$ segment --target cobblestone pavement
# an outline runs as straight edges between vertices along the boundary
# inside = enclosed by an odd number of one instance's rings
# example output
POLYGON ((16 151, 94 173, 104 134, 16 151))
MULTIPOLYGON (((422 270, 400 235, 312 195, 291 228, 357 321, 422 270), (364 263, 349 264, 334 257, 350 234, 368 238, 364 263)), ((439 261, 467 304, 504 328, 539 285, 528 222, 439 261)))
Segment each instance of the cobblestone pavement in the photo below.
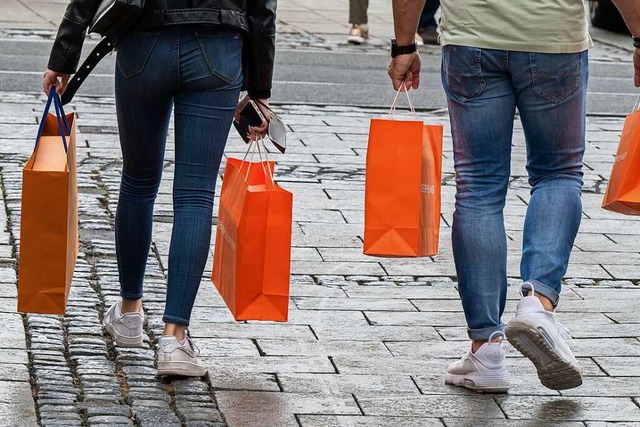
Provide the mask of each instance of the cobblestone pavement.
MULTIPOLYGON (((465 323, 457 293, 450 241, 454 189, 450 138, 445 136, 441 246, 440 255, 424 259, 373 258, 362 255, 362 233, 365 150, 369 119, 384 111, 337 107, 278 107, 290 129, 287 155, 276 155, 278 182, 294 193, 294 223, 290 322, 284 323, 234 322, 209 280, 210 271, 205 271, 190 330, 202 350, 210 374, 199 380, 158 379, 155 374, 153 342, 160 333, 172 212, 173 145, 168 146, 164 179, 155 209, 155 232, 145 284, 146 332, 149 338, 142 349, 116 349, 99 324, 105 308, 117 297, 118 287, 114 253, 113 222, 121 163, 111 98, 80 98, 73 104, 78 114, 78 169, 81 249, 66 317, 15 314, 16 266, 19 232, 21 168, 30 153, 44 99, 39 96, 3 92, 0 107, 0 152, 4 231, 0 235, 0 319, 6 325, 0 343, 0 425, 82 426, 113 425, 158 426, 465 426, 470 425, 513 426, 604 426, 608 421, 640 426, 640 317, 637 310, 640 293, 640 221, 607 212, 599 208, 622 125, 621 118, 591 117, 588 122, 583 218, 563 292, 560 315, 574 334, 573 346, 586 375, 584 386, 560 393, 540 387, 532 365, 510 348, 507 355, 514 388, 505 396, 477 395, 443 385, 444 366, 466 351, 465 323)), ((518 291, 518 257, 523 219, 528 199, 521 127, 516 126, 512 176, 505 217, 509 240, 509 300, 506 321, 512 316, 518 291)), ((230 156, 242 155, 245 147, 233 133, 226 152, 230 156)), ((427 122, 445 124, 445 135, 450 135, 446 115, 422 113, 427 122)))

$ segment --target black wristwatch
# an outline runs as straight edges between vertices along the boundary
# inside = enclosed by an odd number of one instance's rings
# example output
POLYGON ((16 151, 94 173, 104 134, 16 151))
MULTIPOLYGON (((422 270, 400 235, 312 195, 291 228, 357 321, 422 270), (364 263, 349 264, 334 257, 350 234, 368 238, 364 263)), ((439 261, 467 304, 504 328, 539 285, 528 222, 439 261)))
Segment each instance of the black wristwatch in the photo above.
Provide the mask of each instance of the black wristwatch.
POLYGON ((398 46, 396 39, 391 39, 391 57, 394 58, 399 55, 408 54, 413 53, 417 51, 417 45, 414 40, 412 44, 405 46, 398 46))
POLYGON ((638 37, 632 36, 633 44, 634 48, 640 48, 640 37, 638 37))

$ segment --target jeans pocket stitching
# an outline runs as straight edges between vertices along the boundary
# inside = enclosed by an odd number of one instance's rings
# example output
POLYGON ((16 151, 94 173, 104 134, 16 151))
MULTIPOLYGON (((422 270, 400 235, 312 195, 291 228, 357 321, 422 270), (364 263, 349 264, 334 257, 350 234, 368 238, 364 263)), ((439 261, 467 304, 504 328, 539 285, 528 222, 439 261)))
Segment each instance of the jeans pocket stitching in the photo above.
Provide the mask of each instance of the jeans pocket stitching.
POLYGON ((124 72, 121 62, 116 56, 116 63, 121 73, 124 78, 130 78, 141 73, 144 69, 155 46, 160 35, 159 31, 158 33, 154 33, 153 40, 149 47, 144 55, 144 60, 135 69, 124 72))
POLYGON ((476 48, 473 57, 473 65, 463 66, 451 66, 449 63, 449 54, 445 55, 443 51, 443 69, 445 80, 445 89, 448 93, 456 98, 460 102, 464 103, 477 97, 483 92, 486 87, 486 82, 483 77, 481 65, 481 49, 476 48), (476 84, 473 94, 467 97, 455 91, 451 88, 449 76, 458 76, 462 79, 466 79, 470 76, 464 76, 463 71, 472 70, 472 76, 476 84))
POLYGON ((473 70, 473 78, 476 83, 476 87, 473 93, 468 97, 461 94, 453 90, 449 82, 450 78, 447 76, 458 76, 462 79, 470 78, 460 74, 454 71, 461 69, 454 67, 449 67, 445 70, 446 82, 447 87, 449 92, 453 95, 461 102, 466 102, 475 98, 479 96, 483 92, 486 87, 486 83, 483 76, 479 65, 468 67, 473 70))
MULTIPOLYGON (((579 58, 571 68, 562 70, 559 72, 568 71, 572 74, 568 74, 566 78, 572 78, 573 80, 571 84, 567 86, 567 88, 558 95, 553 95, 545 92, 541 86, 541 81, 540 72, 542 69, 535 64, 534 60, 532 64, 532 89, 537 95, 555 104, 561 102, 574 92, 579 87, 582 76, 582 58, 579 58)), ((544 71, 557 72, 556 70, 546 70, 544 71)))
POLYGON ((240 66, 238 71, 235 76, 231 77, 232 76, 226 76, 218 71, 213 65, 210 60, 200 34, 196 33, 196 37, 199 45, 201 49, 206 63, 210 70, 212 74, 228 84, 232 84, 237 81, 242 72, 242 66, 240 66))

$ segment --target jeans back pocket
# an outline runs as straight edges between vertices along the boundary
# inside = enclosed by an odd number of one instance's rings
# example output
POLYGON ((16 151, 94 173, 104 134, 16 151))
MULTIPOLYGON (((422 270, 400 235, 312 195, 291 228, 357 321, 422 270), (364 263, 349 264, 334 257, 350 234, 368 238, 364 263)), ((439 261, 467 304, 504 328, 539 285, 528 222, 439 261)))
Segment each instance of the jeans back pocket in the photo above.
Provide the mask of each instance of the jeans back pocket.
POLYGON ((480 95, 487 85, 482 74, 481 61, 482 50, 478 48, 453 45, 447 45, 442 48, 442 78, 444 87, 448 94, 453 96, 461 102, 465 102, 480 95))
POLYGON ((131 32, 124 36, 119 42, 116 62, 118 67, 124 78, 129 78, 141 73, 144 69, 147 62, 159 37, 160 32, 131 32))
POLYGON ((529 55, 530 59, 532 78, 532 88, 535 93, 553 103, 558 103, 567 97, 579 87, 581 81, 583 64, 583 53, 560 53, 556 54, 542 53, 532 53, 529 55))
POLYGON ((241 36, 238 32, 228 31, 213 30, 211 31, 199 31, 196 35, 208 66, 212 74, 228 84, 232 84, 236 82, 242 73, 242 51, 243 41, 241 36))

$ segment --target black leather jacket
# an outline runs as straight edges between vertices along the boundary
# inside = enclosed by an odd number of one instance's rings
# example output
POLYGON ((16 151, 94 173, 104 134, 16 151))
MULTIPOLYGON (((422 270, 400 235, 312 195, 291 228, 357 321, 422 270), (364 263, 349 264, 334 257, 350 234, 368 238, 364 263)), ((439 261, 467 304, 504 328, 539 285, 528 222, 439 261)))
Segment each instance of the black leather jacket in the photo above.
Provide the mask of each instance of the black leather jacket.
MULTIPOLYGON (((244 86, 253 98, 270 98, 271 92, 275 47, 275 17, 277 0, 146 0, 144 11, 140 19, 133 25, 132 29, 147 30, 161 29, 163 26, 188 24, 221 26, 241 30, 245 35, 243 58, 244 86)), ((74 74, 77 68, 86 31, 102 0, 71 0, 58 31, 49 59, 48 68, 59 73, 74 74)))

